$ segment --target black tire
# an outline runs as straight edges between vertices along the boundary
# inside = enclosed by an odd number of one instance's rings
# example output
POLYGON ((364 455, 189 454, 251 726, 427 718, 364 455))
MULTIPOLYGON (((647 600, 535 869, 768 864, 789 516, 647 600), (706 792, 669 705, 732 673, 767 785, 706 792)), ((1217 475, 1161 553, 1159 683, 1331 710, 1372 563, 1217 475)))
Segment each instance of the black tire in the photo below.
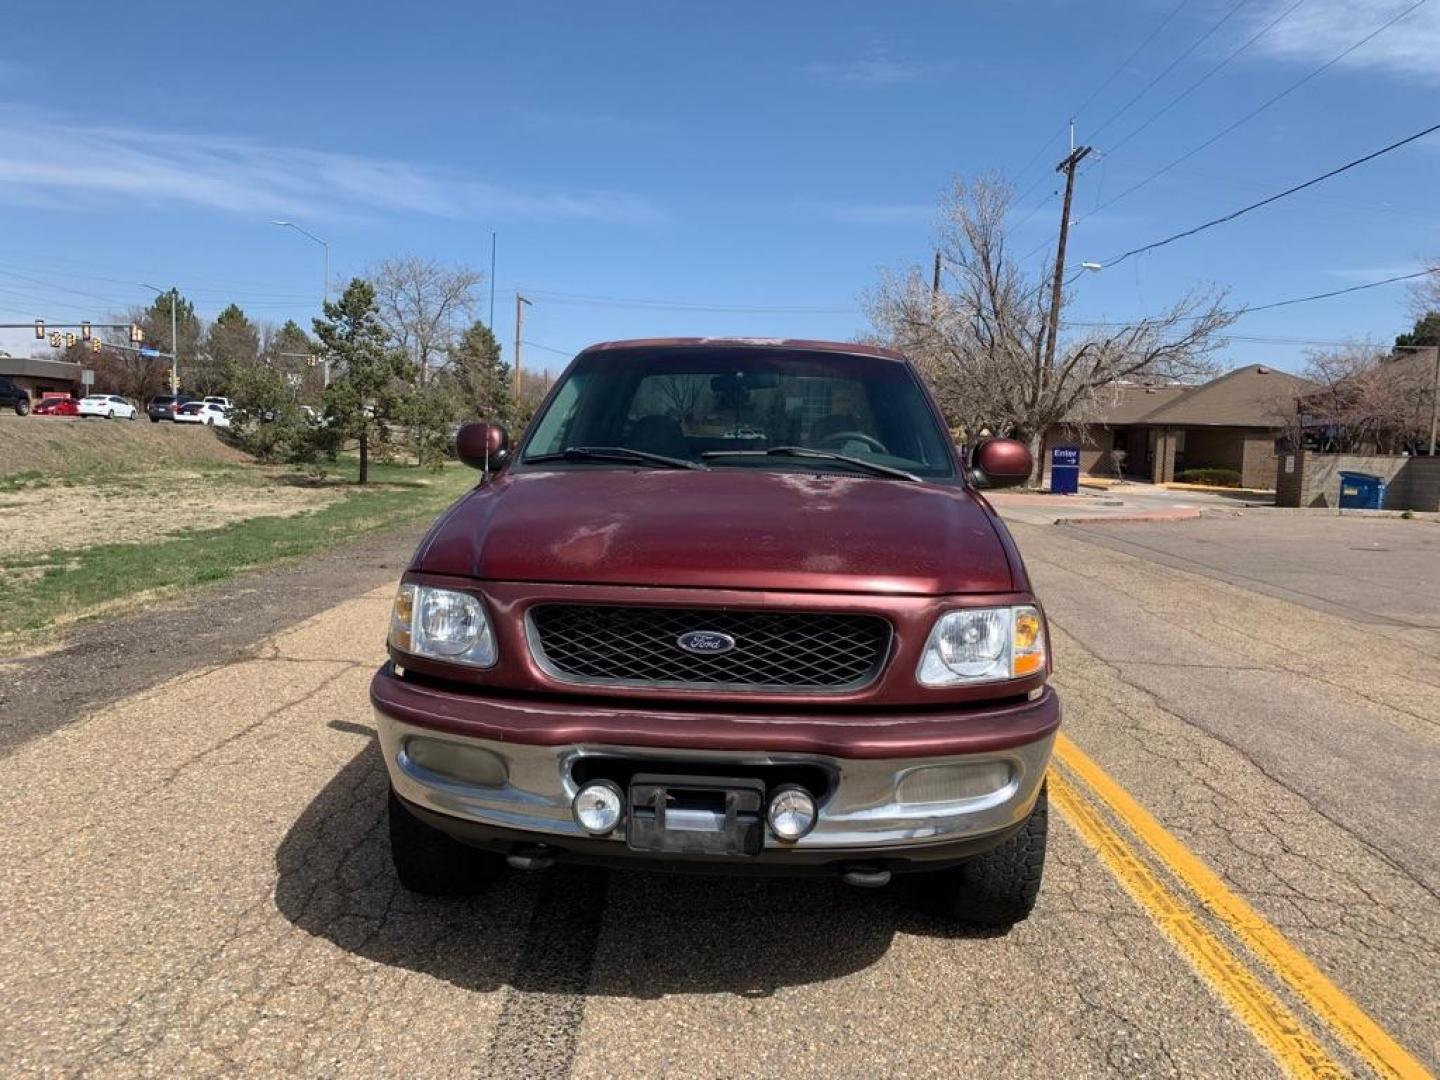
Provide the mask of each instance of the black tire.
POLYGON ((466 896, 482 891, 505 871, 504 857, 469 847, 414 817, 391 788, 389 795, 388 816, 392 862, 401 885, 412 892, 429 896, 466 896))
POLYGON ((26 399, 20 399, 15 406, 15 411, 17 415, 22 417, 28 415, 31 411, 31 407, 30 402, 26 399))
POLYGON ((1046 789, 1043 785, 1031 814, 1021 829, 999 846, 951 869, 937 873, 933 884, 946 914, 958 922, 971 926, 1004 929, 1027 918, 1033 910, 1042 880, 1048 829, 1048 801, 1046 789))
POLYGON ((151 416, 150 419, 153 424, 159 424, 159 418, 157 417, 151 416))
POLYGON ((113 421, 115 418, 115 413, 112 408, 107 414, 107 419, 113 421))

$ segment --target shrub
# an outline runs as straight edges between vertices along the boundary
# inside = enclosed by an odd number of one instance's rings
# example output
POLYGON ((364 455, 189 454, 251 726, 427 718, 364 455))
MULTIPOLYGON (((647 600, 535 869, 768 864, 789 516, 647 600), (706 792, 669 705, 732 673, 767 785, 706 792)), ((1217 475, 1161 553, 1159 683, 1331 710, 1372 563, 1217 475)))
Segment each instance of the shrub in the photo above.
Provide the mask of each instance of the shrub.
POLYGON ((1197 468, 1180 471, 1176 474, 1175 481, 1182 483, 1223 487, 1240 487, 1241 475, 1237 470, 1221 468, 1197 468))

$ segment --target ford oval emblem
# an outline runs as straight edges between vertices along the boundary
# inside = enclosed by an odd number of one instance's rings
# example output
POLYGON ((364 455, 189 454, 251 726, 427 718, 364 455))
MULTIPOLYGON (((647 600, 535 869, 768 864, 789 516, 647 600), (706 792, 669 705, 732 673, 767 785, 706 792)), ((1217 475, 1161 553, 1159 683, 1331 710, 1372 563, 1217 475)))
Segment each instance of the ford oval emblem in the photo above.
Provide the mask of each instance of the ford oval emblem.
POLYGON ((735 639, 727 634, 711 631, 690 631, 679 636, 676 640, 677 646, 689 652, 699 654, 722 654, 731 651, 736 645, 735 639))

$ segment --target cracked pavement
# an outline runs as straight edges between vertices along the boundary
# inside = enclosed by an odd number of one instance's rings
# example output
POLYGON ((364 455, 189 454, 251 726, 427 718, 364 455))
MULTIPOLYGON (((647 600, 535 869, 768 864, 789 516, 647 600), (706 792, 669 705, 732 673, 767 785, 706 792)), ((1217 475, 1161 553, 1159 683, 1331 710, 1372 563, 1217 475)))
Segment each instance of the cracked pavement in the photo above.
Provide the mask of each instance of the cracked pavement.
MULTIPOLYGON (((459 901, 426 900, 399 890, 389 866, 382 767, 371 732, 365 684, 379 659, 392 577, 413 539, 402 537, 297 624, 266 622, 274 590, 238 581, 224 650, 196 637, 192 621, 147 615, 164 678, 136 683, 118 697, 95 675, 90 706, 41 717, 18 695, 0 705, 0 760, 0 995, 0 1056, 9 1074, 96 1075, 727 1076, 1274 1076, 1278 1066, 1056 812, 1037 913, 1006 935, 964 934, 932 916, 916 880, 866 892, 819 880, 696 878, 564 868, 510 876, 485 896, 459 901)), ((1014 527, 1051 619, 1068 735, 1429 1068, 1440 1066, 1440 925, 1436 738, 1440 736, 1440 671, 1434 579, 1409 591, 1408 625, 1345 614, 1342 586, 1313 605, 1237 583, 1235 575, 1189 563, 1211 520, 1170 526, 1014 527)), ((15 664, 16 684, 65 670, 65 650, 15 664)))

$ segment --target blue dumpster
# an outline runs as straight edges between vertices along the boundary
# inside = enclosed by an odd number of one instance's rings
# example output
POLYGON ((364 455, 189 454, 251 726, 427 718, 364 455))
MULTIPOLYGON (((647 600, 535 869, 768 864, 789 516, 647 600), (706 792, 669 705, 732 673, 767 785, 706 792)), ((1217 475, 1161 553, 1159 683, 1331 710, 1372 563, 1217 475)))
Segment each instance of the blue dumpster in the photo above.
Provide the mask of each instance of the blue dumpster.
POLYGON ((1383 506, 1386 482, 1380 477, 1371 474, 1343 471, 1340 474, 1340 491, 1339 508, 1380 510, 1383 506))

